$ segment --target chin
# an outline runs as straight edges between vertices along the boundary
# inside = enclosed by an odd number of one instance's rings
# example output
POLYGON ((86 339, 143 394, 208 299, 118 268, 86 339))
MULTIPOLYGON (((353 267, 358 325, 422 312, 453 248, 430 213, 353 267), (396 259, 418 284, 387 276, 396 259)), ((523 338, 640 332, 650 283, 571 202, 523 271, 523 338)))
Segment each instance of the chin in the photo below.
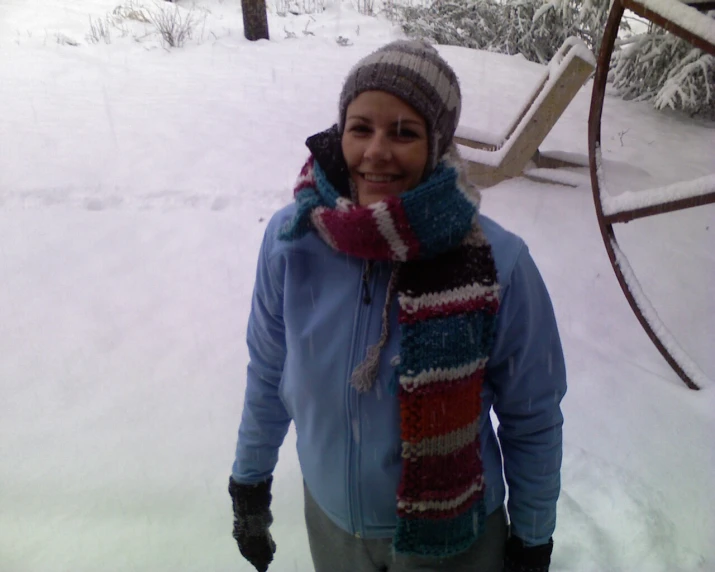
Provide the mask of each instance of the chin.
POLYGON ((364 206, 374 203, 396 196, 403 194, 408 189, 399 189, 381 192, 377 192, 373 190, 361 189, 358 186, 357 193, 359 203, 364 206))
POLYGON ((360 205, 365 206, 387 199, 393 196, 396 196, 402 193, 387 193, 383 194, 371 193, 360 193, 358 190, 358 200, 360 205))

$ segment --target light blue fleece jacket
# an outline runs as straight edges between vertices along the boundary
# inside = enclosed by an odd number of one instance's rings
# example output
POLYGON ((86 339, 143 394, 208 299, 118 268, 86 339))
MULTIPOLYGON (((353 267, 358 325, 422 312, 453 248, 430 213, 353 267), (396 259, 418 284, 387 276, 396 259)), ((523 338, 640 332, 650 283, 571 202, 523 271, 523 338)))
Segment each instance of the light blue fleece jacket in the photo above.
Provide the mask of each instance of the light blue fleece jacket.
MULTIPOLYGON (((396 494, 401 472, 400 416, 398 398, 387 390, 394 369, 390 362, 399 352, 400 335, 397 320, 397 300, 390 306, 391 334, 382 352, 378 377, 372 390, 360 395, 349 384, 351 373, 364 358, 368 347, 378 341, 391 264, 374 262, 368 284, 370 302, 365 303, 363 279, 366 262, 334 251, 314 232, 292 243, 277 239, 278 230, 296 213, 293 204, 276 213, 268 224, 261 248, 247 334, 249 357, 244 405, 232 474, 235 481, 252 485, 270 477, 276 465, 280 448, 292 420, 296 427, 298 456, 304 480, 315 501, 336 524, 348 533, 365 538, 392 537, 396 523, 396 494)), ((513 533, 530 545, 546 543, 554 531, 562 455, 562 416, 560 404, 566 390, 565 364, 552 305, 543 281, 523 241, 483 215, 479 221, 492 247, 502 293, 494 350, 487 365, 480 430, 485 475, 487 515, 503 505, 505 498, 504 476, 509 489, 508 509, 513 533), (489 412, 492 407, 500 423, 497 433, 493 430, 489 412)))

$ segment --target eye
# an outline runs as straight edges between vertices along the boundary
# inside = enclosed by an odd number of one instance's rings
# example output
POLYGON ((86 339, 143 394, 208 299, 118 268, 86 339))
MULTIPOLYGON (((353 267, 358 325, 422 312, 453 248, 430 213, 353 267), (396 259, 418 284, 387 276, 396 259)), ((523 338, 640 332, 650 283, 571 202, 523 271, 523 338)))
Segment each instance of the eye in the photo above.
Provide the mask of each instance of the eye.
POLYGON ((414 139, 419 138, 419 134, 415 131, 408 128, 402 128, 397 130, 396 135, 398 138, 411 140, 414 139))
POLYGON ((363 124, 357 124, 350 127, 349 131, 353 133, 360 134, 368 134, 372 131, 371 130, 367 125, 363 124))

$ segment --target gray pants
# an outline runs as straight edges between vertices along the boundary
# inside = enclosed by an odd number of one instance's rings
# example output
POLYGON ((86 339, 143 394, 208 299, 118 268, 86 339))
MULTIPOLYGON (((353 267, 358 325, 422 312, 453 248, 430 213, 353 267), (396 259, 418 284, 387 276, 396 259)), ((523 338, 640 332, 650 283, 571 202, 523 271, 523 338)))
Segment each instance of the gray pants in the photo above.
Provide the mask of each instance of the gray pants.
POLYGON ((409 572, 413 571, 432 572, 499 572, 503 570, 504 548, 508 532, 505 509, 498 509, 487 518, 485 532, 467 551, 454 557, 443 559, 430 558, 397 554, 393 556, 391 548, 391 539, 366 539, 356 538, 335 525, 316 503, 305 486, 305 516, 311 553, 316 572, 409 572))

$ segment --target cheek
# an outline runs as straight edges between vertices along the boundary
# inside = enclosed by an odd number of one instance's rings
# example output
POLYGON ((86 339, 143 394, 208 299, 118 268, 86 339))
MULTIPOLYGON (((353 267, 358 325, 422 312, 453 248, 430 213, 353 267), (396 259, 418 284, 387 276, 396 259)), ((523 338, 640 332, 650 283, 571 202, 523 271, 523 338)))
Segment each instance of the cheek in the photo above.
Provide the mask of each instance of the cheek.
POLYGON ((355 141, 347 137, 343 137, 341 141, 341 145, 344 158, 349 168, 355 167, 360 162, 361 153, 358 145, 356 145, 355 141))
POLYGON ((410 172, 413 178, 421 179, 427 165, 428 155, 426 146, 419 146, 418 148, 412 149, 410 153, 404 157, 403 164, 410 172))

